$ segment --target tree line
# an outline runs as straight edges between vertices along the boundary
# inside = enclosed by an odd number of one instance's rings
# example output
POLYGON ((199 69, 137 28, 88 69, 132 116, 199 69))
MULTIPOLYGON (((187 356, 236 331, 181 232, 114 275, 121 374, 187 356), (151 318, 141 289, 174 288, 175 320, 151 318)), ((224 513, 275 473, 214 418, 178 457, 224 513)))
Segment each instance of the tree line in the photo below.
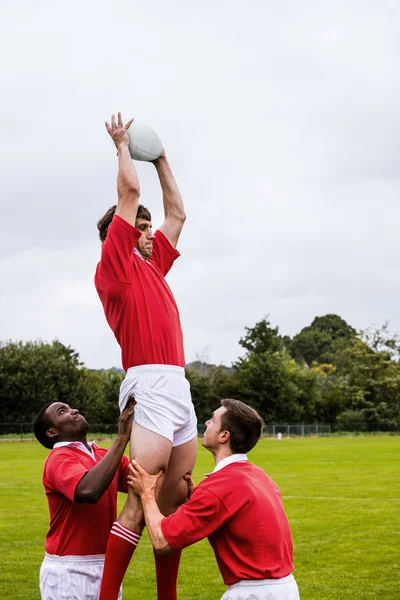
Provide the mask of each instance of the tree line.
MULTIPOLYGON (((358 332, 338 315, 330 314, 315 319, 292 338, 280 335, 278 327, 272 327, 267 317, 246 330, 239 342, 246 353, 230 367, 211 365, 198 361, 187 366, 186 373, 191 385, 192 396, 199 422, 204 422, 224 397, 238 398, 254 407, 268 423, 327 423, 334 427, 356 428, 363 430, 398 430, 400 425, 400 341, 397 335, 391 333, 387 325, 358 332)), ((117 369, 93 370, 85 367, 76 351, 56 340, 51 343, 10 341, 0 343, 0 423, 30 422, 45 402, 62 401, 78 408, 91 424, 112 424, 117 422, 119 387, 125 374, 117 369)))

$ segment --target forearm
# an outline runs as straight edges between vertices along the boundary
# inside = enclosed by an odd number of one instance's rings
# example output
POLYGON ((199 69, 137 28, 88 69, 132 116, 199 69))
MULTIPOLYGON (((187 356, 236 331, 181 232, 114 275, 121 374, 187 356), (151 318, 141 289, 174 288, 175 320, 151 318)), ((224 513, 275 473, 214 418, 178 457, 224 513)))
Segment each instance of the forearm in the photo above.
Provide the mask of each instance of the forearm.
POLYGON ((166 218, 175 218, 183 223, 186 218, 181 194, 171 168, 165 155, 163 155, 154 162, 158 175, 163 194, 164 213, 166 218))
POLYGON ((134 226, 139 202, 140 192, 140 185, 136 169, 134 163, 129 154, 129 149, 127 144, 121 144, 118 149, 118 158, 119 166, 117 182, 118 198, 118 202, 116 214, 120 216, 129 222, 134 226))
POLYGON ((86 473, 77 486, 75 493, 75 499, 81 502, 96 503, 107 489, 111 483, 118 469, 128 441, 127 437, 118 436, 106 454, 99 463, 86 473))
POLYGON ((172 550, 162 532, 161 523, 164 518, 158 507, 155 499, 154 492, 150 492, 141 495, 141 499, 147 530, 153 546, 157 553, 162 554, 166 554, 172 552, 172 550))

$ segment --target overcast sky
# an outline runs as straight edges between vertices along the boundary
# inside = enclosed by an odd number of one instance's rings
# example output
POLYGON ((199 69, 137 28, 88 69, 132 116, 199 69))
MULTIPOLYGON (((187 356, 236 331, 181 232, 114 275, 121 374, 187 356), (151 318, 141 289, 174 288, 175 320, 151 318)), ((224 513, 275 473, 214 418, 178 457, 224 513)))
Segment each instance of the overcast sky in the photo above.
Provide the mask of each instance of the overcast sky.
MULTIPOLYGON (((187 362, 199 358, 228 365, 240 355, 239 338, 267 313, 283 334, 294 335, 317 315, 338 313, 357 329, 390 320, 391 330, 400 331, 400 204, 399 165, 400 135, 399 36, 400 4, 394 1, 340 0, 333 2, 285 0, 119 1, 86 0, 18 2, 3 0, 0 10, 1 92, 1 201, 0 240, 1 262, 0 339, 61 341, 77 350, 87 367, 121 367, 119 348, 107 324, 92 280, 101 249, 95 222, 116 200, 117 156, 103 124, 116 110, 152 125, 161 137, 184 198, 187 221, 178 246, 182 255, 167 278, 181 311, 187 362)), ((155 227, 162 222, 162 200, 155 169, 150 163, 138 163, 143 203, 151 209, 155 227)))

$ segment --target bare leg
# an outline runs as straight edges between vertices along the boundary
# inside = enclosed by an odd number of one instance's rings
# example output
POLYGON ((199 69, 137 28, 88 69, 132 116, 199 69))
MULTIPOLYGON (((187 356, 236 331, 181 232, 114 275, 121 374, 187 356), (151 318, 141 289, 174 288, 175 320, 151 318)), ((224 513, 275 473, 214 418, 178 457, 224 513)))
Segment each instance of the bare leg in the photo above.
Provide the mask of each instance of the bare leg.
MULTIPOLYGON (((183 478, 184 473, 191 473, 195 462, 197 446, 197 437, 183 445, 172 448, 168 468, 158 498, 158 502, 161 512, 167 516, 173 512, 187 499, 188 493, 188 484, 183 478)), ((181 551, 175 551, 174 553, 166 555, 158 555, 154 553, 155 559, 157 586, 157 600, 176 600, 177 596, 177 580, 181 554, 181 551)))
MULTIPOLYGON (((126 502, 117 522, 112 526, 107 545, 104 568, 99 600, 117 600, 119 590, 123 579, 141 535, 144 525, 143 513, 140 501, 130 488, 126 502)), ((168 465, 172 444, 169 440, 134 423, 132 428, 131 441, 131 457, 135 457, 145 469, 151 473, 156 473, 162 468, 166 469, 168 465)), ((172 594, 166 600, 176 600, 172 594)))
MULTIPOLYGON (((135 423, 132 428, 130 447, 130 458, 135 458, 144 469, 151 474, 155 474, 161 469, 167 469, 172 448, 172 444, 168 439, 145 428, 135 423)), ((122 525, 134 531, 142 531, 144 527, 143 513, 140 500, 129 487, 127 500, 118 520, 122 525)))
POLYGON ((196 460, 197 444, 197 437, 184 444, 172 448, 167 471, 158 498, 158 504, 161 512, 166 516, 174 512, 182 503, 186 501, 188 494, 188 483, 183 479, 183 475, 187 473, 191 474, 196 460))

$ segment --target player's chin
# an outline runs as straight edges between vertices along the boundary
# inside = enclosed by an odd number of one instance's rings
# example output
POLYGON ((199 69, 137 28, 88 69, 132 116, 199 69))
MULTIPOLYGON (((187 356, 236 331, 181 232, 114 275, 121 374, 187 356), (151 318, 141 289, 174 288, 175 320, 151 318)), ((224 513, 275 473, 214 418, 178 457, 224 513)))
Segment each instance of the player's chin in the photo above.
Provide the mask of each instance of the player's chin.
POLYGON ((144 247, 146 248, 142 249, 141 253, 143 257, 143 258, 147 259, 151 257, 153 253, 153 251, 152 247, 144 247))

